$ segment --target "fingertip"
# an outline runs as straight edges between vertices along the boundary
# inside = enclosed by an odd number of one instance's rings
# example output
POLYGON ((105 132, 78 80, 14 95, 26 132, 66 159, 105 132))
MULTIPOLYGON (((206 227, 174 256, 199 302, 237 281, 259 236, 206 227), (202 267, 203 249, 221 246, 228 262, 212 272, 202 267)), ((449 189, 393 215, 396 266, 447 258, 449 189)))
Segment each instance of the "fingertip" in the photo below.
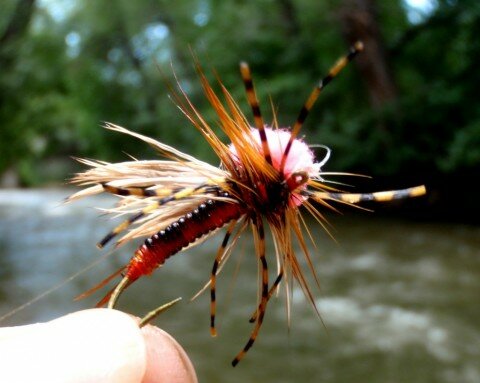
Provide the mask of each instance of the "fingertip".
POLYGON ((146 345, 147 358, 145 375, 142 383, 158 383, 162 382, 181 383, 197 383, 197 378, 194 368, 186 353, 173 337, 164 331, 154 326, 146 325, 142 330, 146 345))
MULTIPOLYGON (((134 318, 120 311, 108 309, 90 309, 71 314, 48 323, 54 328, 57 335, 65 326, 65 331, 69 332, 67 340, 68 344, 65 348, 65 352, 72 354, 68 359, 78 358, 71 367, 74 372, 70 374, 77 377, 79 382, 92 381, 105 383, 116 382, 141 382, 146 370, 146 349, 143 337, 134 318)), ((69 369, 65 367, 61 369, 69 369)))
POLYGON ((106 383, 141 382, 146 370, 146 348, 144 339, 134 318, 116 310, 98 309, 91 309, 70 314, 46 323, 3 329, 0 346, 0 354, 2 362, 2 381, 14 382, 41 381, 69 383, 90 382, 106 383))
POLYGON ((91 309, 70 314, 46 323, 0 329, 0 358, 2 362, 2 380, 11 382, 40 381, 71 383, 87 382, 108 383, 156 383, 160 382, 179 383, 197 383, 197 378, 191 362, 183 349, 171 336, 156 327, 148 325, 140 329, 138 325, 138 319, 120 311, 108 309, 91 309), (28 368, 25 368, 25 361, 28 361, 28 368))

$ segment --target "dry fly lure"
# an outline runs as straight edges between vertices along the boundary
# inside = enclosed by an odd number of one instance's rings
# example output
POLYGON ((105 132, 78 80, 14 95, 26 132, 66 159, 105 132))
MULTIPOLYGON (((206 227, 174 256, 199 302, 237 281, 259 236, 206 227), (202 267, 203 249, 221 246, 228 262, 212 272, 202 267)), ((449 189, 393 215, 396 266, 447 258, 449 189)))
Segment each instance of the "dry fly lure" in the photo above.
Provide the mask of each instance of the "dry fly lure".
POLYGON ((135 160, 117 163, 89 160, 79 160, 90 168, 74 177, 72 182, 86 188, 71 196, 70 200, 105 192, 119 196, 120 200, 117 206, 108 210, 111 214, 130 214, 128 218, 103 238, 98 244, 99 249, 123 232, 117 245, 139 237, 147 237, 128 263, 98 285, 81 296, 87 295, 104 286, 116 277, 122 276, 121 281, 99 303, 99 307, 107 303, 109 308, 114 307, 122 291, 142 276, 147 275, 163 265, 165 261, 185 248, 193 246, 215 234, 221 228, 226 227, 226 233, 214 259, 209 282, 204 288, 210 288, 210 332, 215 336, 216 293, 216 276, 227 260, 238 238, 249 226, 253 234, 255 253, 260 268, 259 303, 251 319, 255 324, 248 341, 231 363, 235 366, 252 346, 260 330, 269 301, 283 280, 288 296, 294 279, 300 286, 316 311, 313 296, 294 250, 294 243, 298 244, 314 277, 315 272, 302 229, 304 223, 300 209, 301 205, 323 226, 326 222, 318 207, 334 209, 332 202, 354 205, 362 201, 382 201, 425 195, 425 186, 420 186, 399 190, 361 194, 344 192, 328 183, 325 177, 334 173, 321 172, 331 153, 327 147, 325 157, 318 162, 307 144, 297 136, 310 110, 323 89, 363 48, 362 42, 357 42, 344 57, 340 58, 313 90, 301 110, 293 128, 280 128, 275 121, 272 127, 264 124, 248 65, 242 62, 240 70, 254 119, 253 128, 227 89, 219 80, 223 102, 214 91, 197 62, 197 69, 206 97, 217 114, 219 125, 230 141, 228 145, 221 141, 181 88, 174 96, 180 110, 200 133, 215 152, 221 163, 221 167, 215 167, 153 139, 112 124, 107 124, 105 128, 139 138, 157 150, 164 160, 135 160), (270 284, 265 241, 265 222, 270 231, 274 242, 277 271, 275 280, 270 284))

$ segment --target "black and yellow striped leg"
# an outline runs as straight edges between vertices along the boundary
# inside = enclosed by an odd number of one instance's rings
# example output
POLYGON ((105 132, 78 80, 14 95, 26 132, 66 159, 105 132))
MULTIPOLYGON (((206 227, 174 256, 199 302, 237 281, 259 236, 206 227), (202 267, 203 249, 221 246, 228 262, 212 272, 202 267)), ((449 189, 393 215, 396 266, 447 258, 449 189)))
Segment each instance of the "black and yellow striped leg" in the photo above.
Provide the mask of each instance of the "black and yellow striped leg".
MULTIPOLYGON (((201 184, 192 188, 185 188, 175 191, 164 197, 159 199, 146 207, 136 214, 131 216, 116 227, 104 237, 101 241, 97 243, 97 247, 101 249, 109 242, 120 233, 127 229, 130 225, 139 220, 160 207, 170 202, 186 198, 197 193, 201 193, 213 187, 211 185, 201 184)), ((125 191, 125 192, 129 189, 115 188, 116 190, 125 191)))
MULTIPOLYGON (((278 275, 269 291, 268 296, 268 300, 270 300, 270 299, 275 292, 283 277, 283 269, 281 269, 278 275)), ((255 322, 256 318, 257 320, 258 311, 259 309, 257 308, 250 318, 249 321, 251 323, 255 322)))
POLYGON ((260 217, 256 217, 254 224, 254 237, 256 244, 256 249, 260 264, 261 276, 261 301, 258 310, 258 314, 255 326, 251 334, 249 339, 244 347, 232 361, 232 366, 235 367, 253 345, 258 335, 260 329, 262 325, 266 310, 268 299, 269 290, 268 285, 268 268, 265 253, 265 235, 263 223, 260 217))
POLYGON ((345 193, 323 192, 317 192, 313 193, 313 199, 323 200, 327 199, 342 202, 349 204, 355 204, 364 201, 386 202, 399 199, 418 197, 426 194, 426 189, 424 185, 398 190, 385 191, 370 193, 345 193))
POLYGON ((210 331, 212 337, 217 335, 215 327, 216 305, 216 277, 220 263, 223 257, 232 233, 236 225, 237 220, 233 220, 228 227, 222 243, 217 252, 217 254, 213 264, 210 280, 210 331))
POLYGON ((363 43, 358 40, 350 49, 348 54, 340 58, 331 68, 328 73, 318 84, 311 93, 302 108, 292 129, 290 138, 285 149, 280 167, 280 171, 283 172, 284 166, 293 142, 300 130, 305 120, 314 104, 322 91, 338 74, 349 62, 353 60, 356 55, 363 50, 363 43))
POLYGON ((258 99, 256 95, 250 70, 249 65, 245 62, 240 62, 240 70, 241 74, 245 87, 248 101, 253 113, 255 125, 259 132, 260 137, 265 160, 272 166, 272 160, 266 134, 264 122, 261 113, 258 99))
POLYGON ((180 190, 164 189, 151 189, 148 187, 118 187, 111 185, 107 183, 102 183, 102 186, 105 191, 109 193, 121 196, 128 196, 133 195, 131 196, 150 197, 165 197, 170 195, 180 190))

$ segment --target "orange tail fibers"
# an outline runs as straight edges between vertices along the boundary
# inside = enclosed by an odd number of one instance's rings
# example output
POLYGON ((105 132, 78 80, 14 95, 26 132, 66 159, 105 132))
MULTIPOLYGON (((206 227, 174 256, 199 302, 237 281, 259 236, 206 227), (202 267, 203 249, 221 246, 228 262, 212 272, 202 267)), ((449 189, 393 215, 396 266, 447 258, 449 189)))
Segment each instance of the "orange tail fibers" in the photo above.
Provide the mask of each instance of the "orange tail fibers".
MULTIPOLYGON (((144 244, 139 248, 125 269, 124 276, 120 283, 99 302, 100 306, 104 304, 108 301, 108 308, 114 308, 117 301, 121 293, 130 285, 135 281, 142 276, 150 274, 157 268, 164 264, 167 259, 198 239, 214 230, 223 226, 230 221, 234 219, 238 219, 245 211, 240 204, 217 200, 209 199, 187 214, 146 240, 144 244)), ((228 193, 224 192, 219 195, 225 198, 232 198, 228 193)))

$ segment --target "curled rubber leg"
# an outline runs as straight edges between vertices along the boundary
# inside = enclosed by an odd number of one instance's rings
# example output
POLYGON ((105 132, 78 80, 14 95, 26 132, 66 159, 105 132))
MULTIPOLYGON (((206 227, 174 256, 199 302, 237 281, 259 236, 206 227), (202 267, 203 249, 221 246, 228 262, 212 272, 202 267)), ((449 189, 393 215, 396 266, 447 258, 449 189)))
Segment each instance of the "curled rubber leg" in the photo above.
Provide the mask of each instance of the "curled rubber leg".
MULTIPOLYGON (((278 286, 282 279, 283 275, 283 268, 278 275, 272 286, 269 291, 268 296, 268 300, 270 300, 270 299, 275 292, 278 286)), ((256 321, 258 314, 259 307, 257 307, 257 308, 251 316, 249 320, 250 323, 254 323, 256 321)))

